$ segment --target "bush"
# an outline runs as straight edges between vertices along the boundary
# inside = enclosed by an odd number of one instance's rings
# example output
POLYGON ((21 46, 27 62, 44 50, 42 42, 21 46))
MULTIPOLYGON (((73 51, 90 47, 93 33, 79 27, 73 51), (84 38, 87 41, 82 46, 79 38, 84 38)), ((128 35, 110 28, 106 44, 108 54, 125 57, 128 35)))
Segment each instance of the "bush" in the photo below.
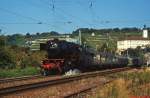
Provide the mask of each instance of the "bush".
POLYGON ((14 68, 15 67, 14 56, 13 55, 8 49, 4 48, 0 48, 0 68, 14 68))
POLYGON ((24 68, 28 66, 36 66, 36 67, 40 66, 41 62, 45 57, 45 52, 38 51, 36 52, 31 52, 31 53, 27 55, 22 58, 20 66, 22 67, 20 68, 24 68))
POLYGON ((15 68, 24 68, 28 66, 39 66, 41 62, 41 60, 45 58, 45 52, 40 51, 34 52, 31 51, 27 48, 15 46, 8 46, 1 48, 0 46, 0 68, 6 69, 15 68))

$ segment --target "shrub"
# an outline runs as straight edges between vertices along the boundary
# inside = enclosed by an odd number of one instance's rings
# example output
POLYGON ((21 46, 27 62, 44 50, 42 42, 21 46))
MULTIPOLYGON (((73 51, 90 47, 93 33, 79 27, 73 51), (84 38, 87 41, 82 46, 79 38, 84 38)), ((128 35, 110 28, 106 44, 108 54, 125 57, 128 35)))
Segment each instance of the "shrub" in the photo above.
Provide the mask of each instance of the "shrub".
POLYGON ((0 48, 0 68, 14 68, 15 67, 14 56, 13 55, 8 49, 4 48, 0 48))

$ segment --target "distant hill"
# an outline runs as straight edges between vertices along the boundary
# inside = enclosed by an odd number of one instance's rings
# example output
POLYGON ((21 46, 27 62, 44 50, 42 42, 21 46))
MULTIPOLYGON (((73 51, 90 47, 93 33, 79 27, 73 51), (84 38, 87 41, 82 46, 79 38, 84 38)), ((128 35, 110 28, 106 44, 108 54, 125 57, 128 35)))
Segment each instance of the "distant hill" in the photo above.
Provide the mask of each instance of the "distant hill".
MULTIPOLYGON (((90 46, 95 48, 98 47, 99 47, 105 43, 109 40, 115 43, 118 39, 130 36, 134 36, 139 35, 137 36, 142 36, 142 30, 139 28, 134 27, 132 28, 115 28, 101 29, 85 28, 80 28, 72 32, 72 34, 60 34, 60 33, 55 31, 47 32, 41 32, 43 33, 37 32, 36 34, 32 34, 28 33, 26 35, 16 34, 6 36, 6 43, 9 45, 15 45, 22 46, 24 45, 26 41, 30 41, 43 38, 43 39, 46 38, 46 39, 53 36, 58 36, 56 37, 70 35, 71 38, 75 38, 78 39, 79 30, 81 31, 82 35, 82 41, 85 45, 85 43, 90 46), (96 34, 94 35, 96 36, 92 36, 92 33, 96 34)), ((150 33, 150 27, 147 28, 150 33)))

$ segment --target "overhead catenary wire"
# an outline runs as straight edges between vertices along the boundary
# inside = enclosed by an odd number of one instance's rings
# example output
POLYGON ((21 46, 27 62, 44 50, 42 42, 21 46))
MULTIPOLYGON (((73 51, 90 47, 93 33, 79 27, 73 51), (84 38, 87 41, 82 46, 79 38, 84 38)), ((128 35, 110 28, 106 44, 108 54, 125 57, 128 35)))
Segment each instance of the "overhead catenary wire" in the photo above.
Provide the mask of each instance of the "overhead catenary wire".
MULTIPOLYGON (((27 0, 25 1, 23 1, 30 5, 37 8, 44 8, 46 9, 44 10, 48 9, 48 10, 52 7, 48 5, 47 6, 48 2, 43 1, 45 0, 39 0, 40 2, 40 4, 36 2, 30 2, 27 0), (44 3, 44 7, 43 5, 44 3), (45 5, 46 3, 46 7, 45 5), (41 7, 41 6, 42 6, 43 7, 41 7)), ((62 23, 63 24, 68 23, 69 19, 68 21, 62 21, 62 20, 66 18, 66 17, 63 16, 63 17, 61 21, 60 21, 58 20, 54 21, 57 23, 62 23)), ((61 14, 57 12, 56 14, 56 10, 55 13, 53 10, 53 15, 55 15, 54 17, 61 16, 62 16, 61 14), (56 15, 57 14, 57 16, 56 15)), ((51 21, 52 22, 47 22, 47 19, 45 23, 49 23, 49 24, 53 22, 51 21)), ((52 3, 48 3, 51 5, 52 5, 52 3)), ((47 13, 49 13, 48 11, 47 13)))
POLYGON ((19 17, 30 20, 31 21, 35 21, 35 23, 0 23, 1 25, 5 25, 8 24, 6 25, 11 24, 44 24, 45 26, 44 22, 41 21, 41 20, 28 16, 26 16, 16 12, 8 10, 9 9, 1 8, 0 6, 0 11, 2 11, 6 13, 10 13, 8 14, 14 15, 18 17, 19 17))
POLYGON ((0 25, 0 29, 5 29, 6 27, 0 25))
POLYGON ((142 23, 146 24, 144 23, 149 24, 150 22, 150 20, 103 20, 99 21, 96 21, 101 24, 106 24, 119 23, 123 24, 126 23, 142 23))
POLYGON ((33 23, 29 23, 21 22, 2 22, 4 23, 0 23, 1 25, 8 24, 6 25, 11 24, 9 25, 18 24, 43 24, 45 23, 39 22, 35 23, 37 22, 33 23))
POLYGON ((50 0, 52 1, 52 10, 55 11, 55 1, 54 0, 50 0))
MULTIPOLYGON (((42 5, 42 8, 51 9, 52 10, 52 14, 50 15, 54 15, 50 22, 47 20, 44 22, 41 23, 49 26, 50 26, 54 28, 59 28, 57 29, 65 30, 66 32, 65 28, 61 27, 67 24, 73 23, 72 22, 68 20, 66 21, 64 21, 64 18, 67 18, 63 16, 63 19, 62 18, 60 22, 58 19, 54 19, 54 17, 61 16, 62 16, 61 14, 57 12, 56 14, 56 11, 51 8, 55 8, 56 7, 51 7, 51 6, 56 6, 52 3, 54 3, 54 1, 50 2, 47 2, 43 0, 37 0, 40 1, 40 4, 39 2, 37 3, 38 2, 33 2, 32 0, 31 4, 28 0, 28 2, 24 1, 27 3, 32 6, 39 8, 41 8, 42 5), (62 26, 58 25, 53 25, 56 23, 59 24, 57 23, 62 24, 62 26), (52 5, 50 6, 48 5, 52 5)), ((49 13, 48 11, 47 13, 49 13)))
MULTIPOLYGON (((94 9, 95 4, 93 4, 97 1, 93 0, 89 0, 88 2, 90 10, 91 10, 92 17, 94 21, 92 22, 96 22, 102 24, 117 23, 124 23, 131 22, 129 23, 138 22, 145 22, 149 23, 150 21, 150 20, 100 20, 99 18, 95 13, 93 7, 94 9)), ((55 0, 51 0, 51 3, 47 2, 45 0, 39 0, 42 2, 43 1, 43 4, 47 5, 48 4, 52 7, 54 4, 55 8, 55 11, 56 9, 55 14, 57 10, 57 15, 59 11, 61 14, 62 12, 61 16, 66 17, 72 16, 70 17, 73 18, 77 20, 82 21, 82 22, 87 24, 91 25, 93 24, 88 22, 90 21, 86 21, 82 19, 77 16, 75 16, 71 14, 68 12, 67 12, 64 10, 58 7, 60 6, 57 6, 56 8, 56 4, 57 3, 53 4, 54 1, 56 2, 56 0, 55 0)), ((77 4, 82 5, 80 4, 81 2, 80 3, 76 2, 77 4)))
MULTIPOLYGON (((93 2, 94 1, 90 0, 89 7, 91 14, 92 19, 90 19, 94 22, 93 23, 97 22, 95 20, 95 14, 93 10, 93 2)), ((94 24, 93 28, 95 26, 94 24)))
POLYGON ((77 20, 75 21, 78 21, 89 25, 90 27, 91 23, 89 23, 89 22, 82 19, 77 16, 75 16, 65 11, 64 10, 57 7, 56 9, 55 7, 56 10, 63 14, 65 14, 63 15, 68 17, 72 16, 70 17, 77 20))
MULTIPOLYGON (((32 24, 30 25, 35 24, 45 24, 49 25, 53 23, 54 22, 0 22, 1 25, 7 24, 11 24, 9 25, 13 24, 11 25, 16 24, 16 25, 19 24, 32 24)), ((62 21, 56 21, 56 23, 64 23, 62 24, 68 23, 68 24, 73 22, 69 21, 66 21, 68 22, 62 21)))
MULTIPOLYGON (((20 13, 3 8, 0 7, 0 10, 7 13, 14 15, 18 17, 22 17, 22 18, 30 20, 29 22, 8 22, 0 23, 0 24, 4 25, 5 24, 20 25, 20 24, 24 25, 25 24, 34 25, 38 24, 54 27, 55 29, 57 28, 61 28, 66 25, 68 24, 71 25, 75 25, 76 20, 77 21, 87 25, 91 27, 92 25, 93 27, 97 24, 95 23, 100 24, 106 24, 119 23, 123 24, 121 23, 140 23, 149 24, 150 22, 150 20, 100 20, 98 16, 96 16, 96 12, 95 12, 94 8, 96 5, 94 0, 89 0, 87 1, 85 0, 86 4, 88 4, 88 6, 91 11, 93 22, 92 23, 88 20, 83 19, 77 15, 73 15, 75 14, 71 12, 67 12, 64 8, 62 8, 57 4, 57 0, 46 0, 48 1, 44 0, 39 0, 39 1, 44 3, 39 3, 39 2, 34 4, 33 0, 32 3, 29 5, 33 6, 32 5, 37 7, 40 8, 44 7, 48 9, 52 9, 49 11, 53 11, 54 14, 53 14, 54 19, 52 21, 54 22, 48 22, 48 21, 44 19, 44 21, 42 20, 41 22, 41 19, 37 19, 36 17, 32 17, 27 15, 24 15, 20 13), (59 20, 57 17, 61 18, 60 19, 61 21, 60 22, 59 20), (45 5, 47 6, 42 6, 42 4, 45 5), (62 20, 66 20, 64 21, 62 21, 62 20)), ((84 7, 84 5, 80 4, 84 2, 82 1, 77 1, 79 0, 73 1, 68 0, 67 3, 71 3, 72 5, 72 2, 76 4, 81 5, 79 6, 84 7), (78 3, 79 2, 81 3, 78 3)), ((58 0, 59 2, 63 2, 64 5, 67 2, 63 1, 60 1, 58 0)), ((79 27, 78 23, 77 26, 79 27)), ((62 28, 65 29, 67 28, 62 28)))
MULTIPOLYGON (((149 24, 150 22, 150 21, 140 20, 108 20, 110 19, 106 20, 102 20, 98 17, 100 16, 97 16, 94 10, 96 3, 95 5, 96 0, 90 0, 88 1, 89 7, 91 11, 92 20, 93 22, 88 21, 90 20, 86 21, 77 16, 72 14, 71 12, 71 14, 65 10, 61 8, 58 6, 57 7, 56 1, 58 0, 55 0, 55 4, 54 4, 48 2, 44 2, 43 4, 47 5, 48 3, 51 7, 52 9, 53 4, 55 7, 55 13, 59 14, 58 13, 58 12, 61 13, 61 16, 71 18, 74 20, 81 22, 85 24, 88 24, 89 27, 94 27, 94 28, 98 25, 96 24, 100 25, 98 24, 104 25, 109 24, 107 25, 112 24, 116 24, 120 23, 118 24, 131 23, 138 23, 143 24, 143 23, 145 24, 149 24)), ((77 4, 81 5, 82 7, 84 6, 80 3, 77 4)), ((74 21, 72 21, 71 24, 74 24, 74 21)), ((79 25, 76 26, 79 27, 79 25)))
POLYGON ((0 33, 1 35, 6 34, 4 32, 6 31, 4 30, 8 28, 4 26, 2 26, 0 25, 0 33), (3 30, 3 34, 2 32, 3 30))
MULTIPOLYGON (((44 21, 42 21, 38 19, 28 16, 26 16, 16 12, 8 10, 4 8, 1 8, 0 6, 0 11, 2 11, 6 13, 8 13, 12 15, 14 15, 18 17, 19 17, 30 20, 31 21, 37 21, 35 22, 31 22, 27 23, 21 22, 16 23, 18 22, 15 23, 11 22, 13 23, 8 22, 4 23, 0 23, 0 24, 4 25, 5 24, 16 24, 14 25, 21 24, 39 24, 48 26, 55 27, 55 26, 51 24, 44 21)), ((57 28, 58 28, 58 27, 57 26, 57 28)))
MULTIPOLYGON (((61 16, 62 19, 61 20, 65 20, 63 19, 67 18, 65 14, 64 16, 64 12, 62 15, 59 11, 58 13, 58 9, 56 9, 56 7, 55 0, 51 0, 48 2, 47 2, 44 0, 38 0, 41 1, 42 4, 47 6, 44 7, 47 7, 51 9, 53 17, 53 19, 52 19, 54 24, 57 23, 61 23, 61 26, 59 24, 59 27, 58 26, 58 24, 55 28, 60 28, 61 27, 67 24, 71 24, 74 23, 70 20, 66 19, 66 21, 60 22, 56 22, 60 20, 57 19, 55 18, 59 16, 61 16)), ((65 27, 64 29, 66 29, 65 27)), ((59 17, 59 18, 60 18, 61 17, 59 17)))
POLYGON ((0 23, 0 24, 47 24, 50 25, 50 23, 46 23, 45 21, 41 21, 41 20, 28 16, 27 16, 21 14, 13 11, 7 10, 8 9, 2 8, 0 7, 0 10, 6 13, 8 13, 16 16, 19 17, 30 20, 30 21, 34 21, 34 22, 16 22, 14 23, 14 22, 11 22, 11 23, 10 22, 0 23), (35 22, 36 21, 36 22, 35 22))
POLYGON ((13 11, 8 10, 4 8, 1 8, 0 6, 0 10, 7 13, 14 15, 18 17, 20 17, 30 20, 39 22, 41 21, 32 17, 23 15, 19 13, 17 13, 13 11))
MULTIPOLYGON (((89 22, 82 19, 77 16, 75 16, 72 14, 71 14, 60 8, 59 7, 58 5, 56 8, 55 0, 51 0, 50 2, 45 2, 44 0, 43 5, 44 3, 47 7, 47 4, 49 4, 49 6, 53 8, 54 5, 55 10, 55 14, 57 10, 57 14, 58 12, 62 14, 60 15, 64 17, 69 17, 75 19, 77 20, 75 21, 79 21, 89 25, 91 25, 89 22)), ((39 0, 41 1, 43 0, 39 0)), ((54 11, 53 9, 52 11, 54 11)))
MULTIPOLYGON (((24 18, 29 20, 36 21, 38 22, 32 23, 20 23, 22 22, 18 23, 0 23, 1 24, 48 24, 46 22, 42 22, 41 20, 28 16, 23 15, 19 13, 14 12, 0 7, 0 10, 7 13, 15 15, 15 16, 24 18)), ((141 22, 150 23, 150 20, 103 20, 99 21, 96 21, 103 24, 104 23, 132 23, 135 22, 133 23, 137 22, 141 22)), ((77 18, 77 17, 65 12, 64 10, 57 8, 59 10, 65 13, 66 14, 67 14, 75 18, 77 18)), ((90 8, 94 5, 92 3, 92 6, 90 4, 90 8)), ((65 15, 61 15, 64 17, 65 17, 65 15)), ((87 23, 86 21, 82 20, 83 21, 87 23)), ((66 22, 61 22, 64 23, 66 22)), ((81 20, 80 18, 79 20, 81 20)))

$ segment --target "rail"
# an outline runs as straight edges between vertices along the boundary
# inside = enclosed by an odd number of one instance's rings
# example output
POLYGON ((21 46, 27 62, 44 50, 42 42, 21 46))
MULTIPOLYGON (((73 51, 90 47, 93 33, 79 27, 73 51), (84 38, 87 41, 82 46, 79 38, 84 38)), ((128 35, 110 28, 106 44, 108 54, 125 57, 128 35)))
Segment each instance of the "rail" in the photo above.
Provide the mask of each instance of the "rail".
POLYGON ((36 88, 44 87, 52 85, 60 84, 69 82, 82 79, 87 78, 93 77, 100 76, 108 74, 110 74, 118 72, 125 71, 130 69, 132 68, 127 67, 125 68, 120 68, 108 70, 102 71, 93 72, 80 74, 81 75, 69 76, 68 78, 68 76, 57 79, 44 81, 36 83, 31 84, 27 84, 18 86, 11 87, 0 89, 0 96, 10 94, 16 92, 23 91, 31 89, 36 88))
MULTIPOLYGON (((99 86, 108 84, 109 83, 113 81, 114 80, 110 80, 102 83, 96 84, 94 84, 92 85, 81 89, 75 92, 71 92, 71 93, 64 96, 62 97, 65 98, 78 98, 76 97, 81 95, 79 94, 85 93, 99 86)), ((80 96, 79 98, 81 98, 80 96)))
POLYGON ((11 78, 0 79, 0 83, 3 83, 15 81, 25 80, 37 78, 44 77, 40 75, 34 75, 32 76, 25 76, 21 77, 11 78))

